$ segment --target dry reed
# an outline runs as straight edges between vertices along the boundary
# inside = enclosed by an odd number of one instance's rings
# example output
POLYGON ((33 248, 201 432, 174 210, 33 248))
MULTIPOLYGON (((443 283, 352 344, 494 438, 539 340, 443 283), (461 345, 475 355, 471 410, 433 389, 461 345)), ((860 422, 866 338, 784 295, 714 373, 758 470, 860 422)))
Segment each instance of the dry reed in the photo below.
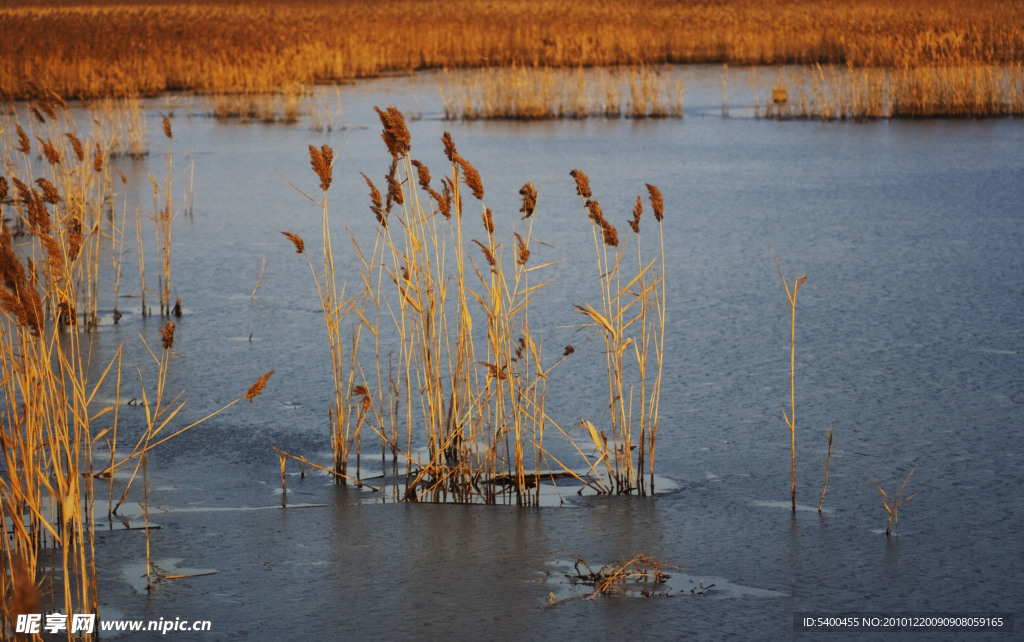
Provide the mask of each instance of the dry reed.
POLYGON ((788 303, 791 309, 791 323, 790 328, 791 332, 790 357, 790 410, 788 414, 783 410, 784 420, 791 434, 791 489, 792 511, 796 512, 796 469, 795 428, 796 424, 795 403, 795 358, 796 314, 797 293, 806 280, 806 275, 797 276, 791 290, 783 274, 777 258, 773 255, 773 260, 786 291, 788 303))
POLYGON ((821 494, 820 494, 818 510, 821 514, 825 495, 827 490, 830 471, 831 459, 834 452, 833 447, 834 428, 829 426, 826 430, 827 451, 826 458, 822 465, 824 476, 821 494))
POLYGON ((461 68, 487 66, 566 67, 694 62, 742 64, 836 63, 861 68, 925 68, 950 61, 966 65, 1019 63, 1024 49, 1024 10, 1019 3, 997 0, 963 3, 952 0, 910 0, 896 5, 878 0, 799 2, 738 0, 726 3, 633 3, 611 0, 574 5, 570 11, 554 0, 494 4, 483 0, 468 0, 454 13, 437 0, 328 4, 307 0, 276 6, 249 0, 192 5, 96 0, 86 4, 54 0, 45 3, 9 2, 0 11, 5 37, 0 43, 0 62, 8 71, 0 80, 0 98, 36 97, 49 89, 63 96, 135 96, 170 91, 205 91, 226 94, 272 94, 292 87, 425 68, 461 68))
MULTIPOLYGON (((163 432, 182 405, 163 404, 163 383, 174 338, 174 325, 168 323, 160 333, 165 349, 157 361, 160 371, 156 405, 143 396, 148 421, 141 441, 127 455, 117 450, 121 378, 120 347, 100 374, 88 379, 88 353, 82 349, 82 332, 94 330, 98 322, 101 239, 111 238, 112 269, 120 271, 125 210, 120 229, 113 222, 116 201, 109 158, 119 152, 115 123, 132 121, 102 108, 90 107, 94 129, 88 136, 77 129, 63 101, 52 97, 38 100, 26 109, 34 119, 26 123, 15 111, 0 120, 0 142, 8 159, 0 183, 0 364, 0 425, 5 474, 0 480, 0 514, 11 530, 0 545, 4 568, 0 573, 0 627, 6 628, 34 597, 67 614, 98 612, 94 543, 93 445, 105 440, 110 449, 110 465, 95 475, 107 475, 136 459, 136 472, 151 449, 203 420, 164 436, 163 432), (115 387, 115 402, 99 408, 100 387, 115 387), (43 546, 54 546, 57 562, 44 567, 39 558, 43 546), (33 139, 38 143, 39 156, 32 156, 33 139)), ((116 511, 112 485, 109 512, 116 511)))
POLYGON ((883 503, 888 515, 887 524, 885 535, 890 536, 894 527, 898 530, 899 510, 904 504, 919 494, 920 490, 910 495, 905 495, 906 491, 906 487, 915 469, 911 468, 905 478, 896 486, 895 490, 890 493, 886 492, 877 481, 873 482, 881 494, 883 503))
MULTIPOLYGON (((509 221, 485 206, 485 183, 473 163, 459 153, 449 133, 441 138, 450 168, 435 190, 428 166, 410 157, 411 141, 404 117, 396 108, 376 109, 382 125, 382 138, 393 159, 384 179, 388 187, 387 198, 368 175, 362 175, 370 191, 370 209, 379 226, 373 243, 353 242, 361 284, 361 290, 348 299, 327 295, 334 272, 327 199, 315 200, 322 208, 326 276, 316 275, 335 364, 335 401, 331 411, 336 479, 361 483, 359 443, 363 428, 380 437, 382 457, 390 450, 394 467, 400 455, 406 463, 404 488, 396 499, 440 501, 513 501, 523 505, 540 501, 540 478, 569 475, 600 492, 645 492, 654 486, 640 479, 648 465, 639 463, 629 480, 600 480, 588 472, 574 473, 549 454, 544 444, 544 429, 551 426, 564 433, 544 409, 550 371, 574 352, 569 346, 554 362, 546 362, 531 325, 530 304, 546 284, 536 277, 552 263, 537 263, 530 248, 539 195, 532 183, 523 184, 520 212, 509 221), (351 349, 341 352, 341 322, 352 313, 351 349), (548 460, 566 471, 542 473, 548 460), (356 475, 347 474, 348 460, 355 457, 356 475), (357 357, 368 341, 369 360, 357 357), (479 206, 480 219, 464 215, 479 206), (513 253, 505 255, 504 234, 513 253)), ((640 459, 648 458, 652 474, 663 339, 644 318, 634 350, 648 379, 640 382, 642 402, 635 418, 629 409, 629 419, 640 425, 640 459)), ((663 320, 664 300, 654 295, 663 279, 649 277, 652 261, 623 288, 622 298, 636 296, 643 305, 623 304, 623 311, 635 309, 663 320), (626 294, 625 289, 639 285, 640 295, 626 294)), ((311 163, 326 196, 332 151, 310 147, 311 163)), ((617 234, 606 221, 604 235, 609 241, 617 234)), ((605 448, 631 449, 615 440, 605 448)), ((623 326, 636 322, 621 318, 623 326)), ((659 222, 662 205, 657 199, 659 222)))
POLYGON ((627 242, 621 244, 617 229, 605 218, 601 207, 593 198, 589 179, 583 171, 577 169, 570 172, 591 223, 601 301, 599 308, 586 303, 575 307, 601 335, 605 345, 607 380, 608 434, 586 419, 581 423, 592 441, 599 456, 590 469, 603 462, 607 478, 603 485, 603 492, 647 494, 654 491, 654 457, 659 418, 659 407, 663 364, 666 302, 664 246, 662 227, 664 216, 663 196, 655 185, 646 185, 658 232, 660 256, 655 259, 645 259, 641 246, 640 223, 643 210, 642 198, 638 196, 629 221, 636 247, 635 270, 624 261, 627 242))

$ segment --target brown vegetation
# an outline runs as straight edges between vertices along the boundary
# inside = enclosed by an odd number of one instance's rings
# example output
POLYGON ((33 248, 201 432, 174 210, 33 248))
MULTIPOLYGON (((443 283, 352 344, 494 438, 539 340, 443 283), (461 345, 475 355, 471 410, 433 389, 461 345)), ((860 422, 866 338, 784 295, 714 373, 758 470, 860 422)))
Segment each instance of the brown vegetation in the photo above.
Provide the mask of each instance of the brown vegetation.
MULTIPOLYGON (((598 214, 597 201, 585 200, 593 221, 601 304, 579 306, 587 324, 603 337, 607 354, 607 403, 597 402, 600 428, 589 421, 582 422, 582 437, 578 441, 549 416, 545 407, 550 372, 576 351, 568 346, 559 357, 546 359, 529 310, 544 287, 543 275, 552 262, 540 263, 530 253, 539 193, 531 182, 521 187, 522 207, 508 218, 486 208, 483 178, 446 132, 441 140, 450 165, 438 183, 424 164, 410 157, 410 135, 403 115, 395 108, 377 109, 392 162, 384 179, 386 194, 364 173, 370 192, 370 209, 378 223, 375 239, 354 242, 360 279, 352 296, 338 280, 330 234, 328 199, 334 154, 330 146, 309 147, 311 167, 320 180, 321 198, 308 197, 323 210, 323 269, 310 267, 315 277, 331 347, 335 394, 329 412, 336 479, 359 483, 362 430, 369 430, 381 439, 383 460, 390 449, 396 474, 400 456, 406 462, 405 485, 397 499, 433 501, 539 503, 539 481, 569 476, 599 493, 644 494, 654 491, 654 452, 658 425, 665 324, 665 273, 661 225, 664 204, 657 187, 647 186, 656 223, 657 257, 645 259, 637 234, 620 242, 616 228, 598 214), (551 454, 543 439, 548 427, 563 433, 588 467, 578 473, 551 454), (348 471, 354 458, 356 473, 348 471)), ((583 172, 574 172, 578 185, 588 182, 583 172)), ((638 203, 633 224, 638 225, 643 206, 638 203)))
POLYGON ((469 0, 454 7, 438 0, 391 0, 339 3, 310 0, 269 3, 253 0, 222 0, 200 4, 136 0, 127 2, 52 0, 41 2, 10 2, 0 9, 0 98, 25 98, 49 89, 63 96, 125 96, 174 91, 200 91, 259 94, 285 91, 290 87, 426 68, 503 66, 566 67, 673 62, 726 62, 734 64, 839 63, 855 68, 929 69, 1019 63, 1024 55, 1024 6, 1011 0, 909 0, 897 4, 883 0, 838 1, 720 0, 705 3, 598 1, 578 4, 567 14, 564 3, 553 0, 521 0, 499 3, 469 0))

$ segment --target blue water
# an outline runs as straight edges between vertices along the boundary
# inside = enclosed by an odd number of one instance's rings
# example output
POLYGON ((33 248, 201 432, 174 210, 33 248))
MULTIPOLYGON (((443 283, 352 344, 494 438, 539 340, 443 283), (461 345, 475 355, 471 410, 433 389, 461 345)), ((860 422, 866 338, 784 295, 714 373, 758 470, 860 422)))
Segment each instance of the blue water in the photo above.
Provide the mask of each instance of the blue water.
MULTIPOLYGON (((1021 613, 1024 372, 1024 127, 1019 120, 831 122, 754 119, 741 86, 730 80, 731 117, 722 118, 715 68, 697 68, 688 76, 684 118, 646 121, 442 122, 437 75, 382 79, 341 88, 342 126, 327 134, 297 125, 218 122, 198 98, 174 110, 176 170, 195 162, 194 212, 176 221, 172 285, 187 311, 179 322, 167 389, 190 397, 182 420, 197 419, 241 394, 262 372, 276 370, 262 397, 242 403, 153 452, 150 463, 154 555, 217 574, 167 582, 149 596, 133 590, 124 570, 145 560, 142 531, 99 533, 102 608, 121 617, 210 619, 217 639, 789 639, 795 612, 1021 613), (530 318, 544 327, 547 355, 575 343, 582 355, 554 373, 547 408, 563 425, 600 413, 606 399, 591 395, 600 341, 565 325, 580 323, 571 306, 597 297, 588 224, 569 171, 584 170, 606 215, 623 233, 635 198, 651 182, 664 192, 669 311, 657 472, 678 488, 652 497, 564 497, 566 505, 532 508, 367 503, 368 494, 290 466, 287 502, 318 505, 281 511, 279 464, 271 444, 328 465, 326 410, 332 395, 326 337, 309 265, 278 232, 300 233, 316 259, 321 211, 298 191, 319 195, 306 146, 330 144, 338 155, 329 197, 339 264, 354 260, 344 231, 366 240, 375 232, 363 171, 381 185, 390 160, 372 106, 392 103, 411 114, 412 155, 443 175, 442 131, 450 131, 461 154, 478 168, 501 234, 518 218, 520 185, 531 180, 540 193, 534 233, 538 260, 557 260, 530 318), (575 599, 545 607, 548 594, 569 595, 557 561, 576 555, 597 566, 643 551, 674 566, 675 598, 575 599), (789 279, 808 276, 798 295, 796 374, 799 512, 791 514, 789 434, 781 413, 789 404, 789 309, 773 254, 789 279), (913 469, 897 536, 885 537, 886 514, 874 482, 892 490, 913 469), (827 426, 836 434, 824 515, 817 514, 827 426), (692 578, 720 585, 702 596, 688 594, 692 578), (267 273, 252 297, 263 256, 267 273)), ((126 387, 137 386, 135 365, 154 383, 138 334, 157 345, 160 319, 139 317, 136 299, 126 299, 121 323, 104 325, 94 339, 98 355, 126 345, 126 387)), ((151 156, 130 170, 158 174, 167 142, 157 136, 162 102, 150 104, 151 156)), ((123 432, 139 429, 140 409, 125 406, 123 432)), ((960 639, 960 633, 890 634, 916 639, 960 639)), ((130 256, 121 289, 138 290, 130 256)), ((645 227, 644 248, 656 249, 654 231, 645 227)), ((1012 639, 992 632, 971 639, 1012 639)))

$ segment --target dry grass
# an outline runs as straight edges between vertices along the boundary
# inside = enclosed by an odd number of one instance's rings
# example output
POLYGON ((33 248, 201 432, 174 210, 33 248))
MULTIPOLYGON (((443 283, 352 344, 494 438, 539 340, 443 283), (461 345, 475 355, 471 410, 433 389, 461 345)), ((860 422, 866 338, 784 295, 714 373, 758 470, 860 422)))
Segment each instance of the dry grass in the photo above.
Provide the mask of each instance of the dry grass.
MULTIPOLYGON (((666 583, 671 576, 662 569, 676 567, 650 557, 644 552, 630 558, 608 563, 594 571, 587 561, 574 555, 574 564, 575 574, 566 574, 572 584, 593 587, 592 591, 580 597, 595 598, 601 595, 608 596, 633 592, 644 597, 666 597, 672 594, 666 583)), ((549 605, 559 603, 549 599, 549 605)))
POLYGON ((895 526, 898 536, 899 509, 907 502, 919 494, 920 491, 906 496, 906 487, 915 470, 913 467, 907 474, 905 478, 899 483, 893 491, 887 493, 876 480, 873 483, 881 494, 883 503, 888 515, 887 526, 885 533, 887 537, 891 535, 893 529, 895 526))
MULTIPOLYGON (((881 0, 803 2, 723 0, 705 3, 599 1, 577 4, 567 15, 564 3, 548 0, 494 3, 483 0, 467 0, 455 12, 438 0, 386 0, 370 3, 331 3, 309 0, 278 4, 244 0, 190 4, 137 0, 133 2, 53 0, 39 3, 7 3, 0 11, 5 36, 0 42, 0 98, 38 97, 46 88, 66 97, 131 96, 181 91, 290 96, 293 87, 417 69, 507 66, 577 68, 581 66, 654 64, 668 62, 726 62, 732 64, 840 64, 852 69, 906 70, 909 88, 940 82, 927 77, 936 69, 940 75, 974 74, 973 69, 1021 64, 1024 52, 1024 5, 1008 0, 983 0, 966 4, 955 0, 910 0, 896 4, 881 0)), ((221 112, 288 119, 288 108, 220 107, 221 112)))
MULTIPOLYGON (((162 356, 153 355, 159 371, 156 395, 152 402, 143 388, 146 423, 141 440, 127 453, 118 452, 118 425, 121 394, 121 349, 117 349, 102 372, 90 380, 87 375, 89 354, 81 340, 99 324, 101 249, 109 238, 110 268, 119 276, 123 250, 123 229, 127 211, 122 205, 121 226, 116 226, 117 195, 110 159, 117 154, 136 154, 138 106, 109 103, 88 106, 93 131, 81 132, 61 99, 53 95, 4 114, 0 121, 0 143, 4 151, 0 193, 0 441, 3 460, 0 464, 0 515, 8 531, 0 544, 1 629, 39 602, 67 613, 97 613, 93 531, 95 525, 92 446, 105 441, 111 453, 109 465, 95 475, 106 476, 133 463, 144 472, 151 449, 214 415, 171 432, 170 424, 183 405, 177 398, 165 402, 164 383, 174 341, 175 325, 168 322, 161 331, 162 356), (57 548, 57 562, 46 569, 40 562, 41 547, 57 548), (101 388, 115 388, 114 402, 101 406, 97 396, 101 388)), ((263 376, 246 397, 259 395, 269 375, 263 376)), ((164 135, 171 138, 170 121, 164 120, 164 135)), ((164 291, 164 310, 170 312, 168 291, 164 291)), ((112 484, 109 511, 116 512, 112 484)), ((163 246, 169 250, 171 239, 167 230, 163 246)), ((162 284, 168 283, 169 271, 164 270, 162 284)), ((170 156, 166 192, 170 191, 170 156)), ((115 277, 115 299, 120 278, 115 277)), ((122 173, 121 187, 128 190, 122 173)))
POLYGON ((795 438, 796 417, 795 404, 795 354, 797 294, 800 288, 806 281, 806 274, 794 278, 792 290, 788 284, 777 259, 773 255, 773 260, 786 291, 788 303, 791 309, 791 319, 790 372, 790 410, 788 414, 783 410, 784 420, 791 434, 791 488, 792 510, 795 514, 796 508, 796 461, 795 438))
POLYGON ((773 86, 757 88, 755 112, 770 118, 867 119, 898 117, 967 117, 1024 115, 1024 68, 1020 63, 1004 64, 966 64, 955 60, 919 66, 856 68, 840 65, 816 65, 781 71, 773 86))
POLYGON ((599 308, 586 303, 575 308, 601 336, 605 345, 607 380, 607 433, 586 419, 581 424, 592 441, 599 456, 590 469, 604 463, 606 479, 602 484, 605 492, 646 494, 654 491, 654 454, 659 418, 659 408, 663 360, 666 300, 663 228, 664 204, 660 190, 649 183, 646 187, 658 232, 659 258, 646 260, 641 249, 640 223, 643 210, 643 198, 638 194, 630 224, 636 246, 636 263, 634 268, 626 258, 628 236, 621 241, 617 229, 605 218, 585 173, 578 169, 570 172, 591 224, 600 294, 599 308), (645 478, 645 466, 650 478, 645 478))
POLYGON ((527 68, 514 66, 510 68, 483 69, 448 73, 441 88, 445 119, 477 119, 500 118, 533 119, 604 117, 628 116, 633 118, 682 117, 684 87, 678 80, 672 81, 655 68, 645 67, 585 69, 527 68))
MULTIPOLYGON (((531 250, 539 196, 532 182, 521 187, 522 205, 516 214, 506 217, 487 208, 484 179, 447 133, 441 139, 450 166, 438 183, 427 166, 409 156, 410 138, 403 114, 393 107, 377 110, 382 126, 382 138, 393 160, 380 186, 366 175, 371 212, 378 224, 376 237, 368 242, 354 239, 360 290, 348 298, 336 283, 326 195, 332 181, 330 169, 333 149, 310 147, 311 164, 323 191, 323 199, 309 198, 322 208, 324 241, 322 274, 314 268, 335 365, 335 399, 331 409, 335 478, 360 483, 360 438, 365 428, 382 439, 382 460, 390 450, 394 468, 404 457, 406 481, 401 498, 409 500, 537 503, 543 478, 568 475, 601 493, 653 492, 653 466, 664 337, 664 264, 644 259, 638 244, 635 274, 618 269, 627 245, 611 255, 598 243, 602 313, 587 306, 594 319, 609 319, 615 338, 605 338, 616 352, 609 362, 609 395, 615 398, 608 438, 595 437, 599 457, 591 463, 580 446, 575 447, 590 469, 578 474, 549 454, 543 437, 549 426, 569 436, 544 409, 551 370, 575 352, 567 347, 557 358, 545 358, 530 315, 531 304, 544 288, 543 273, 553 263, 538 261, 531 250), (343 346, 343 319, 352 314, 351 346, 343 346), (351 459, 356 460, 356 474, 346 472, 351 459), (370 359, 359 359, 360 351, 369 351, 370 359), (603 463, 608 476, 594 471, 603 463)), ((659 229, 664 212, 660 192, 648 186, 659 229)))

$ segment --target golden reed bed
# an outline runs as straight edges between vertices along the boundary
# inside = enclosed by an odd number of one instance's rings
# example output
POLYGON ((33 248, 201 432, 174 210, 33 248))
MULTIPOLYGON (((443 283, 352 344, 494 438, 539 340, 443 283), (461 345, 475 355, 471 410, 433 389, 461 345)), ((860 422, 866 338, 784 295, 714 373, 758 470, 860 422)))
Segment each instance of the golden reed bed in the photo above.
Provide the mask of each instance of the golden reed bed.
POLYGON ((334 2, 310 0, 181 2, 52 0, 40 2, 6 2, 0 9, 0 99, 30 98, 48 90, 67 97, 147 95, 169 90, 223 93, 283 92, 298 85, 337 81, 395 71, 445 67, 520 66, 566 67, 671 62, 727 62, 732 64, 841 63, 854 68, 956 68, 1020 64, 1024 56, 1024 4, 1013 0, 905 0, 896 4, 888 0, 817 1, 745 0, 695 2, 596 0, 579 4, 568 13, 562 0, 463 1, 393 0, 334 2))

